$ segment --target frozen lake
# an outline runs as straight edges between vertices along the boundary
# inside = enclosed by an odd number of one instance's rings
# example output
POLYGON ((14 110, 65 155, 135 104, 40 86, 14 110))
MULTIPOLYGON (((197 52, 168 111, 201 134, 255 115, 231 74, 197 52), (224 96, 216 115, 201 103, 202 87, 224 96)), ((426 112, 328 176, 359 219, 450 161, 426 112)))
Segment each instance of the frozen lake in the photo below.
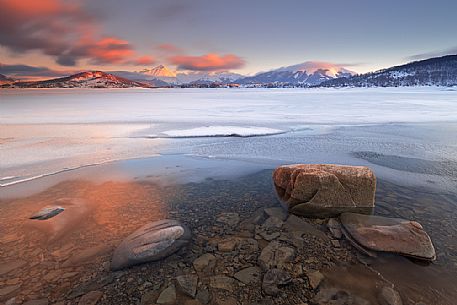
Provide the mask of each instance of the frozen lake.
MULTIPOLYGON (((324 162, 371 165, 379 174, 398 179, 398 170, 415 182, 433 181, 450 187, 456 180, 441 177, 444 166, 439 162, 456 162, 457 90, 449 88, 355 88, 351 89, 118 89, 111 90, 53 89, 0 90, 0 185, 5 186, 70 169, 117 160, 175 154, 207 158, 238 159, 274 164, 282 162, 324 162), (390 156, 425 160, 424 167, 431 166, 433 170, 426 169, 419 173, 403 168, 389 168, 383 165, 390 156), (359 152, 372 152, 384 154, 373 159, 373 154, 359 154, 359 152)), ((401 159, 396 163, 401 165, 405 159, 401 159)))

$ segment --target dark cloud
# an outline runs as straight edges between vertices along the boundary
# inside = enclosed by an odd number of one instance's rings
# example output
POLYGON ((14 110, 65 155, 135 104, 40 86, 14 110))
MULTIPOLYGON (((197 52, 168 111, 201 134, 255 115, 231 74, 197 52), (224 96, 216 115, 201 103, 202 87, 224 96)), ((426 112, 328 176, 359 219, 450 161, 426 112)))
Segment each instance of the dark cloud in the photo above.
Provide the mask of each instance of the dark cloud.
POLYGON ((55 71, 50 69, 46 67, 40 67, 25 65, 10 65, 0 64, 0 73, 10 77, 16 78, 33 77, 58 77, 68 75, 68 71, 55 71))
POLYGON ((88 59, 91 64, 128 64, 135 55, 133 46, 127 41, 112 36, 99 38, 97 34, 98 30, 97 16, 88 13, 81 5, 74 1, 54 0, 0 0, 0 44, 15 52, 24 52, 34 50, 39 50, 44 54, 54 57, 57 63, 64 66, 75 66, 80 59, 88 59))

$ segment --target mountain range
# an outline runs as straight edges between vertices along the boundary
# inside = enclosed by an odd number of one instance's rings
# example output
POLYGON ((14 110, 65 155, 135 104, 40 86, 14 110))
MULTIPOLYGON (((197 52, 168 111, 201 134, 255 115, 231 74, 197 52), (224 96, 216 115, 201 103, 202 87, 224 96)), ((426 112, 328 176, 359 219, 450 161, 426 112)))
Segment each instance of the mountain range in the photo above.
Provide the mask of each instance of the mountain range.
POLYGON ((323 62, 306 62, 296 65, 283 67, 265 72, 261 72, 253 76, 243 76, 239 74, 225 71, 212 72, 200 71, 174 71, 162 65, 149 69, 144 69, 132 72, 126 71, 112 71, 108 73, 100 71, 90 71, 78 73, 71 76, 41 81, 18 81, 0 74, 0 87, 37 88, 118 88, 141 87, 145 88, 160 87, 209 87, 232 86, 257 87, 384 87, 407 86, 457 86, 457 55, 448 55, 414 62, 377 71, 363 74, 357 74, 340 65, 323 62))
POLYGON ((256 74, 255 76, 242 78, 237 80, 238 83, 243 84, 283 84, 309 86, 318 85, 322 82, 341 77, 347 77, 357 74, 339 65, 323 62, 315 62, 309 61, 296 65, 284 67, 270 71, 256 74))
POLYGON ((438 57, 412 62, 404 65, 396 66, 374 72, 347 77, 336 78, 324 82, 319 85, 321 87, 388 87, 411 86, 453 86, 457 85, 457 55, 449 55, 438 57))

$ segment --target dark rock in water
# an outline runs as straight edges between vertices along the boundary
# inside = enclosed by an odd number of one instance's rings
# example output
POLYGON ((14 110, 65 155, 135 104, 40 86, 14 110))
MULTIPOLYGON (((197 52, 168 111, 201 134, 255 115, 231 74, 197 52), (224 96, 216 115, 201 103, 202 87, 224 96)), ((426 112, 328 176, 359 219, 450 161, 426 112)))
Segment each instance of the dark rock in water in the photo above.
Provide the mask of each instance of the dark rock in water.
POLYGON ((364 248, 373 251, 388 252, 395 253, 419 259, 433 261, 436 257, 435 249, 430 238, 421 225, 416 222, 398 218, 390 218, 379 216, 365 215, 350 213, 345 213, 340 216, 343 232, 350 241, 357 244, 356 246, 364 248))
POLYGON ((311 217, 326 217, 338 215, 344 212, 362 212, 367 213, 371 212, 374 206, 374 199, 376 187, 376 179, 374 174, 369 168, 361 166, 348 166, 325 164, 298 164, 294 165, 286 165, 278 167, 273 174, 273 179, 277 193, 282 201, 288 206, 289 212, 300 215, 311 217))
POLYGON ((311 304, 326 305, 370 305, 370 302, 360 297, 353 295, 348 292, 344 290, 333 288, 328 288, 324 289, 321 289, 311 301, 311 304))
POLYGON ((178 288, 185 294, 193 298, 195 298, 197 292, 198 278, 196 275, 188 274, 190 275, 181 275, 176 277, 176 281, 178 285, 178 288))
POLYGON ((40 211, 39 211, 31 216, 30 219, 45 220, 53 217, 59 214, 65 210, 63 207, 59 206, 50 206, 42 208, 40 211))
POLYGON ((265 293, 265 294, 269 295, 274 296, 278 295, 280 291, 279 287, 282 286, 289 284, 291 281, 291 277, 289 273, 283 270, 279 269, 271 269, 266 272, 263 278, 262 284, 262 288, 265 293))
POLYGON ((287 266, 290 265, 295 257, 295 249, 291 247, 286 246, 276 241, 272 241, 263 249, 258 259, 260 266, 265 270, 272 269, 270 268, 286 269, 287 266))
POLYGON ((118 246, 113 255, 111 265, 111 270, 119 270, 126 267, 152 261, 156 261, 171 255, 189 242, 191 238, 191 231, 184 225, 175 220, 166 219, 147 224, 130 235, 118 246))
POLYGON ((233 275, 238 280, 247 285, 252 284, 258 284, 260 283, 261 275, 261 269, 258 267, 250 267, 243 269, 233 275))
POLYGON ((175 304, 176 302, 176 290, 174 285, 172 285, 168 287, 161 292, 156 302, 158 304, 175 304))

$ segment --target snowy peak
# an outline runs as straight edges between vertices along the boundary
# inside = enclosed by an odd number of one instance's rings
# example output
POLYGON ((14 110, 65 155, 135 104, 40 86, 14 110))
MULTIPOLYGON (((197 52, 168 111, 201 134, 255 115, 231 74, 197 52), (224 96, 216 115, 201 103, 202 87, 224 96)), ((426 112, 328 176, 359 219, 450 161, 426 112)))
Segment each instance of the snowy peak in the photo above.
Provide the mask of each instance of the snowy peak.
POLYGON ((252 77, 247 77, 236 81, 242 84, 285 84, 307 86, 317 85, 328 80, 340 77, 346 77, 356 74, 340 65, 324 62, 309 61, 300 64, 283 67, 271 71, 260 73, 252 77))
POLYGON ((147 75, 152 76, 158 79, 165 78, 175 78, 176 76, 176 72, 169 69, 163 65, 159 65, 151 69, 144 69, 140 71, 136 72, 139 73, 147 75))
POLYGON ((327 81, 320 85, 324 87, 393 87, 404 86, 453 86, 457 85, 457 55, 449 55, 438 57, 414 62, 377 71, 350 77, 344 77, 327 81))

